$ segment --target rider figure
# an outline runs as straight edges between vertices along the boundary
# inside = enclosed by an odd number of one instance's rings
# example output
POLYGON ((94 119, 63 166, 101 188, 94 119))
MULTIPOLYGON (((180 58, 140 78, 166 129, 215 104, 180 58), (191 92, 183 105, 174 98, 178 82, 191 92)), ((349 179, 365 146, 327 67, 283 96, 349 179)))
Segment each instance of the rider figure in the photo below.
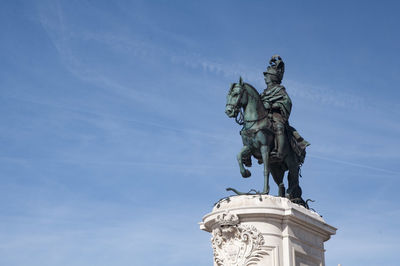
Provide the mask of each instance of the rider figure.
POLYGON ((264 73, 264 77, 267 87, 261 94, 261 98, 265 108, 269 111, 272 118, 273 125, 277 147, 271 154, 281 161, 283 158, 283 149, 286 140, 285 133, 285 128, 288 122, 292 106, 292 102, 285 89, 281 84, 284 72, 284 63, 282 59, 279 55, 273 55, 269 62, 269 65, 264 73))

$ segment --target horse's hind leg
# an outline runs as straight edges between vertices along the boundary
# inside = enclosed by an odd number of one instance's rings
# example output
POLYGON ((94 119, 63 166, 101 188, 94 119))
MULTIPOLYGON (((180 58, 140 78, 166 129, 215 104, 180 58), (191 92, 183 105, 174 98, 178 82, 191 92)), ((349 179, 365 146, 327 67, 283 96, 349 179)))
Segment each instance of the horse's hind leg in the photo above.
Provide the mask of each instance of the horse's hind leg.
POLYGON ((285 197, 285 187, 283 181, 285 171, 279 166, 276 166, 271 168, 271 173, 274 179, 274 180, 278 186, 279 187, 278 192, 279 193, 278 196, 283 197, 285 197))
POLYGON ((302 191, 300 186, 299 185, 299 168, 300 167, 296 166, 289 169, 288 178, 288 187, 287 192, 290 199, 301 198, 302 194, 302 191))
POLYGON ((242 177, 247 178, 251 176, 251 172, 247 169, 244 167, 243 160, 243 156, 244 156, 248 155, 251 151, 249 146, 243 146, 242 150, 241 150, 237 156, 238 163, 240 168, 240 172, 242 176, 242 177))

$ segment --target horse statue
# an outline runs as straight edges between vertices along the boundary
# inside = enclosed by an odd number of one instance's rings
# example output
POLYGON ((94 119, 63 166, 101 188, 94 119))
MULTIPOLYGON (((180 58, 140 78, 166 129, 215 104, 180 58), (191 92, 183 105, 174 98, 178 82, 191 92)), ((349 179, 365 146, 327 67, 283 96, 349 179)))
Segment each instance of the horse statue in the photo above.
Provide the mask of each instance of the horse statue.
MULTIPOLYGON (((243 143, 243 147, 237 156, 238 163, 242 177, 247 178, 251 176, 251 172, 244 166, 251 167, 251 156, 257 159, 259 164, 263 163, 264 169, 264 187, 262 192, 257 192, 260 194, 269 194, 270 189, 269 182, 269 174, 271 174, 274 180, 279 187, 279 196, 288 198, 294 202, 302 205, 308 207, 306 202, 301 197, 302 191, 299 185, 299 174, 302 161, 293 150, 288 140, 283 148, 283 160, 277 160, 269 153, 275 148, 274 132, 272 122, 268 112, 264 107, 260 96, 257 90, 249 84, 243 82, 241 77, 239 82, 232 84, 229 90, 225 111, 228 117, 235 118, 237 123, 244 126, 240 132, 243 143), (288 169, 288 188, 285 192, 285 186, 283 182, 284 174, 288 169)), ((226 188, 239 195, 248 193, 240 192, 232 188, 226 188)), ((288 138, 288 133, 285 137, 288 138)))

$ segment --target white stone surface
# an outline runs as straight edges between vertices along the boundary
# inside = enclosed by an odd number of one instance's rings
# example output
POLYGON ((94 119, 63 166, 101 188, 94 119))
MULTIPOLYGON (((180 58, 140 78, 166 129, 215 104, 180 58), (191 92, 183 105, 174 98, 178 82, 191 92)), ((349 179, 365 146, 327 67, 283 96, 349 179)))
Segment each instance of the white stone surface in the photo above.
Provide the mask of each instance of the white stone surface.
POLYGON ((276 266, 324 266, 324 244, 337 229, 329 225, 317 213, 291 202, 285 198, 262 195, 239 195, 222 201, 213 208, 212 212, 204 216, 199 228, 212 234, 211 240, 214 253, 214 266, 242 266, 253 265, 276 266))

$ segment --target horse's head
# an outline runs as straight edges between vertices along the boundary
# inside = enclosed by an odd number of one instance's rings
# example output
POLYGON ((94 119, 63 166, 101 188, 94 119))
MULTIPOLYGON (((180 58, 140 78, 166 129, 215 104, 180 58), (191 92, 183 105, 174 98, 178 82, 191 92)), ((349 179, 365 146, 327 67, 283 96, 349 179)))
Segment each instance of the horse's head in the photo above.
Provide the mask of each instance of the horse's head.
POLYGON ((227 101, 225 111, 228 117, 232 118, 237 116, 246 99, 244 84, 242 79, 240 76, 239 83, 235 83, 231 85, 229 92, 227 96, 227 101))

